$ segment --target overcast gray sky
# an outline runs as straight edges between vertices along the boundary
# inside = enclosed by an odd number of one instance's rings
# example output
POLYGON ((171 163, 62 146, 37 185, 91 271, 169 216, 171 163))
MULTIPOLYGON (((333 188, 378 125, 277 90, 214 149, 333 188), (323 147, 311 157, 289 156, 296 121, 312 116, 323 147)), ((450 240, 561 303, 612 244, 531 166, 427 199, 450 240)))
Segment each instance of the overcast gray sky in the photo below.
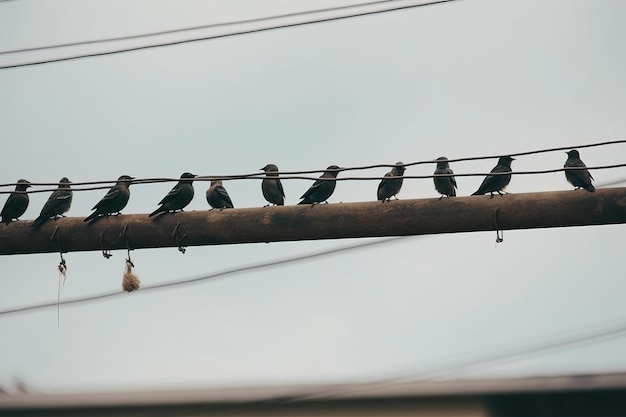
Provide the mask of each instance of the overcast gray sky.
MULTIPOLYGON (((331 164, 350 166, 496 154, 621 139, 626 131, 626 56, 624 52, 626 2, 615 0, 521 1, 468 0, 366 17, 130 53, 0 71, 0 123, 3 140, 2 184, 22 178, 38 182, 112 180, 125 173, 137 177, 176 177, 186 170, 201 175, 250 173, 271 162, 283 171, 322 169, 331 164)), ((10 386, 15 377, 40 392, 168 388, 373 380, 397 376, 419 378, 423 371, 468 358, 626 320, 623 240, 625 225, 507 232, 503 243, 494 248, 494 232, 417 237, 330 257, 157 292, 136 293, 86 305, 62 307, 59 328, 55 309, 0 317, 0 386, 10 386)), ((0 51, 127 35, 329 7, 351 2, 298 0, 126 1, 19 0, 0 3, 0 51)), ((173 281, 258 262, 361 242, 348 240, 189 248, 184 256, 175 249, 133 251, 136 272, 144 285, 173 281)), ((453 377, 518 376, 626 370, 625 338, 459 373, 453 377)), ((56 299, 59 254, 0 256, 0 309, 56 299)), ((68 272, 62 298, 66 299, 120 289, 125 253, 117 251, 109 261, 96 252, 67 254, 68 272)), ((561 173, 514 177, 508 190, 513 193, 571 189, 561 173)), ((126 213, 149 213, 173 184, 134 185, 126 213)), ((150 42, 145 40, 0 56, 0 65, 150 42)), ((258 180, 225 182, 236 208, 264 206, 258 180)), ((376 182, 339 182, 330 203, 375 200, 376 182)), ((588 166, 624 163, 625 145, 580 150, 588 166)), ((564 151, 518 158, 514 170, 562 168, 564 151)), ((405 180, 400 199, 439 197, 429 180, 405 180)), ((85 217, 104 191, 77 192, 69 215, 85 217)), ((294 204, 309 185, 305 180, 284 181, 288 204, 294 204)), ((493 160, 453 164, 455 172, 486 172, 496 164, 493 160)), ((166 40, 208 35, 271 24, 267 23, 160 37, 166 40)), ((48 195, 34 193, 24 219, 35 219, 48 195)), ((458 178, 459 195, 469 195, 480 185, 480 177, 458 178)), ((626 169, 593 172, 598 184, 626 177, 626 169)), ((196 183, 196 196, 189 210, 206 210, 205 183, 196 183)), ((433 165, 407 169, 407 175, 432 174, 433 165)), ((384 175, 386 168, 368 174, 384 175)))

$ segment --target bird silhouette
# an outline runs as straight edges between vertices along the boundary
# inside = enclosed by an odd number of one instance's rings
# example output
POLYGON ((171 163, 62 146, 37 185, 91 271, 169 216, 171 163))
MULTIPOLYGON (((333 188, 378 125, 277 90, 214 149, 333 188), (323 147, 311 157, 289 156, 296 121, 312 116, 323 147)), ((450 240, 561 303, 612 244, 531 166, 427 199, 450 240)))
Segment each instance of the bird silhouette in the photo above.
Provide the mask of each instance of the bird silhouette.
POLYGON ((234 207, 230 197, 228 193, 222 184, 222 180, 214 180, 210 182, 210 186, 206 192, 206 197, 207 201, 212 208, 217 209, 232 208, 234 207))
POLYGON ((0 213, 2 223, 9 224, 14 219, 18 220, 18 218, 24 214, 29 204, 29 196, 25 192, 27 188, 31 187, 30 182, 24 179, 19 179, 14 190, 7 199, 0 213))
MULTIPOLYGON (((595 188, 592 184, 593 177, 592 176, 587 169, 580 169, 576 170, 564 170, 567 181, 573 185, 576 189, 583 188, 590 192, 594 192, 595 188)), ((580 158, 579 151, 577 150, 571 150, 567 152, 568 157, 564 165, 564 168, 570 168, 574 167, 581 168, 586 168, 586 166, 580 158)))
POLYGON ((405 167, 402 161, 398 161, 395 165, 384 177, 379 184, 377 191, 377 199, 383 202, 389 202, 392 196, 398 199, 396 195, 399 193, 403 183, 403 179, 402 177, 405 171, 405 167), (389 177, 401 177, 399 178, 387 178, 389 177))
POLYGON ((91 221, 100 217, 105 217, 115 213, 120 213, 127 204, 130 197, 130 192, 129 187, 134 177, 126 175, 121 175, 118 179, 115 185, 111 187, 105 195, 92 209, 94 212, 84 219, 84 222, 91 221))
POLYGON ((304 194, 299 198, 303 199, 297 204, 312 204, 314 205, 324 201, 327 203, 328 198, 333 194, 336 184, 335 180, 341 168, 336 165, 330 165, 325 171, 304 194))
POLYGON ((161 206, 148 215, 152 217, 160 213, 182 211, 191 201, 194 195, 193 180, 196 176, 187 172, 181 175, 180 180, 158 204, 161 206))
POLYGON ((280 179, 278 179, 279 173, 278 167, 274 164, 268 164, 261 169, 266 173, 266 177, 277 177, 275 178, 264 178, 261 185, 263 196, 268 203, 280 206, 284 205, 285 193, 280 179))
POLYGON ((450 175, 455 173, 449 167, 449 163, 447 157, 440 157, 436 159, 437 165, 435 170, 433 179, 435 188, 441 195, 440 199, 444 197, 456 197, 456 192, 457 184, 454 176, 444 176, 438 177, 435 175, 450 175))
POLYGON ((68 178, 64 177, 59 182, 57 190, 53 191, 41 210, 40 215, 33 221, 32 226, 36 228, 40 227, 46 220, 53 218, 56 220, 57 217, 61 216, 70 209, 73 196, 73 193, 70 188, 70 182, 68 178))
POLYGON ((509 183, 511 179, 511 162, 515 159, 509 156, 502 156, 495 167, 491 170, 491 174, 503 173, 499 175, 487 175, 480 186, 478 190, 471 195, 481 195, 489 192, 493 199, 493 193, 496 192, 501 195, 505 194, 507 193, 503 191, 509 183))

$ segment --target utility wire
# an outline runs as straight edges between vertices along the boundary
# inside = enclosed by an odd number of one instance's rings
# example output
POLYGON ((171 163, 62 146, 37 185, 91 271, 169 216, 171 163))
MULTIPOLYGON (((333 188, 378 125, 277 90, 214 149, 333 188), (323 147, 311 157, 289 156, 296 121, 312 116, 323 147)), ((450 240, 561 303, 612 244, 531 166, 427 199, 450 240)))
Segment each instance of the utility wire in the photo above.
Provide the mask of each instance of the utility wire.
MULTIPOLYGON (((410 179, 429 179, 437 177, 462 177, 512 175, 532 175, 553 173, 565 171, 580 170, 593 170, 610 169, 626 167, 626 163, 593 167, 578 167, 531 171, 514 171, 510 173, 505 172, 493 173, 462 173, 430 175, 408 176, 397 177, 393 176, 385 177, 376 176, 372 177, 350 177, 328 178, 322 178, 303 176, 281 176, 280 179, 285 180, 298 179, 302 180, 343 181, 367 181, 387 179, 401 178, 405 180, 410 179)), ((207 176, 194 179, 195 182, 209 181, 213 179, 230 180, 255 179, 255 180, 272 179, 276 177, 257 176, 255 174, 252 176, 236 176, 232 177, 224 176, 207 176)), ((147 179, 132 180, 132 184, 146 184, 166 182, 177 182, 181 179, 169 178, 151 178, 147 179)), ((71 191, 89 191, 105 189, 110 189, 109 185, 105 186, 85 187, 77 188, 73 187, 71 191)), ((25 194, 29 194, 49 192, 57 190, 53 188, 18 192, 25 194)), ((14 186, 16 183, 0 184, 0 187, 14 186)), ((14 191, 1 191, 0 194, 12 194, 14 191)), ((34 185, 49 185, 53 183, 31 183, 34 185)), ((106 180, 98 183, 109 183, 106 180)), ((76 183, 78 185, 89 183, 76 183)))
MULTIPOLYGON (((383 244, 396 242, 410 237, 405 236, 397 237, 349 245, 307 254, 244 266, 202 276, 178 281, 141 287, 140 292, 159 290, 174 287, 184 286, 217 278, 240 274, 247 272, 280 266, 333 255, 383 244)), ((91 296, 76 298, 59 302, 57 301, 3 310, 0 311, 0 317, 8 315, 30 311, 56 307, 59 305, 75 305, 100 300, 128 295, 124 292, 116 291, 114 292, 108 292, 91 296)))
MULTIPOLYGON (((365 7, 385 3, 398 2, 403 0, 379 0, 369 2, 312 10, 248 19, 219 23, 202 25, 183 28, 160 31, 148 33, 115 37, 93 40, 66 43, 26 48, 2 51, 0 51, 0 55, 28 52, 86 45, 98 44, 119 41, 138 39, 157 36, 179 33, 237 25, 262 22, 264 21, 280 19, 334 11, 365 7)), ((1 1, 9 1, 7 0, 0 0, 1 1)))
POLYGON ((406 380, 418 380, 423 381, 443 379, 448 379, 467 372, 490 366, 504 364, 532 356, 563 350, 568 350, 579 346, 598 343, 626 336, 626 321, 619 324, 597 330, 601 326, 595 325, 572 335, 555 338, 534 344, 523 344, 519 347, 488 353, 467 360, 436 367, 419 372, 415 372, 414 376, 406 380))
MULTIPOLYGON (((599 323, 573 332, 569 336, 552 338, 547 338, 543 341, 533 344, 518 342, 517 346, 522 345, 522 347, 503 349, 495 349, 488 353, 466 360, 442 364, 422 370, 412 372, 407 376, 396 376, 391 378, 376 380, 366 384, 339 390, 335 388, 324 392, 290 398, 289 402, 297 402, 308 401, 312 399, 335 398, 353 395, 359 392, 369 392, 378 385, 385 386, 400 384, 425 382, 455 377, 468 371, 487 366, 515 362, 523 358, 540 355, 557 351, 568 350, 581 346, 599 343, 626 336, 626 322, 621 321, 616 325, 606 327, 599 323), (595 330, 603 326, 602 330, 595 330)), ((284 400, 277 398, 267 398, 271 400, 279 402, 284 400)))
POLYGON ((58 58, 47 59, 16 64, 2 65, 0 69, 5 69, 16 68, 68 61, 77 59, 94 57, 111 55, 128 52, 133 52, 150 49, 171 46, 186 44, 196 42, 225 38, 242 35, 258 33, 281 29, 305 26, 367 16, 434 5, 459 1, 463 0, 438 0, 429 2, 390 8, 367 12, 356 13, 347 15, 316 19, 308 21, 278 25, 261 28, 240 31, 217 35, 208 36, 183 40, 173 41, 141 46, 116 49, 107 51, 75 55, 58 58))
MULTIPOLYGON (((605 146, 626 143, 626 139, 572 146, 541 149, 512 154, 510 156, 522 156, 573 149, 578 149, 605 146)), ((196 177, 193 181, 209 181, 214 179, 229 180, 258 179, 268 178, 263 171, 254 173, 233 175, 205 175, 196 177)), ((611 169, 625 167, 626 164, 615 164, 610 165, 581 168, 563 168, 533 171, 513 171, 511 175, 531 175, 553 173, 569 170, 586 169, 590 170, 611 169)), ((103 180, 101 181, 75 182, 71 184, 74 191, 88 191, 106 189, 118 180, 103 180), (79 188, 73 187, 87 186, 91 185, 107 185, 99 187, 79 188)), ((280 179, 318 180, 317 177, 300 176, 304 174, 318 174, 326 170, 309 170, 280 172, 280 179)), ((148 184, 166 182, 178 182, 180 178, 146 178, 133 180, 131 184, 148 184)), ((371 165, 339 168, 339 172, 345 171, 364 170, 393 167, 393 164, 375 164, 371 165)), ((500 156, 488 155, 450 159, 449 162, 458 162, 498 158, 500 156)), ((380 180, 384 177, 341 177, 334 179, 327 179, 333 181, 374 180, 380 180)), ((495 175, 491 173, 456 173, 448 175, 437 175, 441 176, 453 176, 458 177, 495 175)), ((436 163, 436 160, 425 160, 404 164, 405 167, 436 163)), ((59 186, 58 182, 32 182, 31 186, 59 186)), ((423 179, 434 178, 434 175, 424 175, 420 176, 404 176, 403 179, 423 179)), ((24 193, 50 192, 55 189, 30 190, 24 193)), ((16 187, 16 182, 0 184, 0 188, 9 187, 16 187)), ((6 194, 13 191, 0 191, 0 194, 6 194)), ((496 175, 508 175, 507 173, 495 174, 496 175)))

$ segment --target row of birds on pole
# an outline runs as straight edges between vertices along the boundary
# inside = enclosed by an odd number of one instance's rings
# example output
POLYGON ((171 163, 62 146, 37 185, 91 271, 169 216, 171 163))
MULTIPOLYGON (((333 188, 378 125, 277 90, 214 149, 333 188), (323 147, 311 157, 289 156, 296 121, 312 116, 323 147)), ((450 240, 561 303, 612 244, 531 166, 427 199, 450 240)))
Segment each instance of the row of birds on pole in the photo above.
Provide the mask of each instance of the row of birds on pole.
MULTIPOLYGON (((129 187, 135 178, 123 174, 99 202, 92 208, 93 212, 83 220, 89 222, 114 214, 119 214, 126 206, 130 197, 129 187)), ((192 201, 194 194, 193 182, 196 175, 184 172, 179 181, 159 203, 159 207, 148 215, 152 217, 164 213, 181 211, 192 201)), ((39 216, 33 221, 32 226, 37 228, 50 219, 56 219, 70 209, 73 194, 70 187, 70 181, 66 178, 61 178, 58 189, 53 192, 44 205, 39 216)), ((496 165, 484 179, 477 191, 471 195, 483 195, 489 192, 492 198, 496 192, 500 195, 507 194, 504 190, 511 180, 511 164, 514 158, 507 156, 501 156, 496 165)), ((324 172, 300 198, 299 204, 318 204, 327 201, 334 192, 337 175, 343 168, 332 164, 324 172)), ((0 214, 2 223, 8 224, 23 215, 28 206, 29 198, 25 191, 31 186, 28 181, 21 179, 16 182, 15 192, 11 193, 0 214)), ((592 183, 593 178, 582 161, 577 150, 570 150, 564 168, 580 168, 565 171, 566 178, 576 189, 581 188, 591 192, 596 191, 592 183)), ((279 176, 278 167, 273 163, 260 168, 266 173, 261 186, 263 196, 269 205, 284 206, 285 194, 279 176)), ((393 196, 396 200, 402 186, 405 165, 398 161, 380 182, 377 191, 377 200, 387 203, 393 196)), ((452 170, 446 157, 436 158, 437 165, 433 177, 435 189, 441 194, 440 198, 456 196, 457 184, 452 170)), ((234 208, 233 203, 221 180, 212 180, 206 194, 207 203, 214 209, 234 208)))

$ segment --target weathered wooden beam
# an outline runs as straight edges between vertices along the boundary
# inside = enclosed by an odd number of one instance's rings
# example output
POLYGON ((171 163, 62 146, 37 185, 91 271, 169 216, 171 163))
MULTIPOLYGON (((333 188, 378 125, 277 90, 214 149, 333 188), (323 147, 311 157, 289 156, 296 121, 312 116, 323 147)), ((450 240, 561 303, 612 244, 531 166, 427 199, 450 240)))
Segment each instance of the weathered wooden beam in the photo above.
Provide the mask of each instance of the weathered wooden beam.
POLYGON ((58 252, 60 248, 63 252, 126 249, 128 245, 131 249, 305 240, 416 235, 496 230, 496 223, 500 230, 544 228, 626 223, 626 188, 606 188, 590 193, 585 190, 516 194, 501 196, 477 196, 436 199, 395 200, 388 203, 372 202, 323 204, 315 206, 307 205, 183 212, 150 218, 145 214, 123 215, 100 219, 92 223, 84 223, 82 218, 65 218, 47 222, 37 230, 31 227, 31 221, 20 221, 0 226, 0 255, 58 252))

